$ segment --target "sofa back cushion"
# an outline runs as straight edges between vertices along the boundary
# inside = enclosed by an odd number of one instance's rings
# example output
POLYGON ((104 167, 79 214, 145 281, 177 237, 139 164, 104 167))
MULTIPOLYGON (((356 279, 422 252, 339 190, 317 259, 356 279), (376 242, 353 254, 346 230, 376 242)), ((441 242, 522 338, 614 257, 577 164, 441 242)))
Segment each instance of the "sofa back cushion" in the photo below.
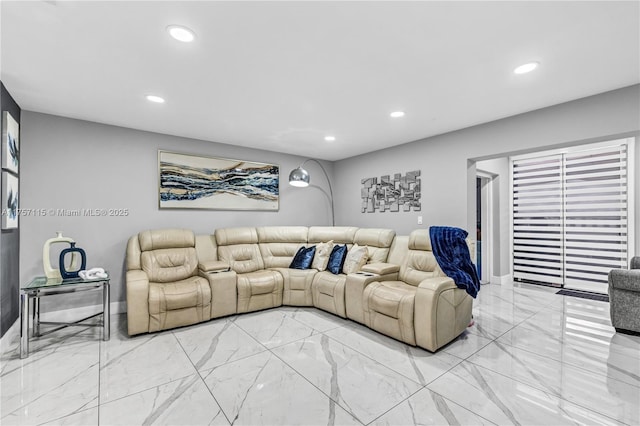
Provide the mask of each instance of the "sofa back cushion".
POLYGON ((357 227, 321 226, 309 227, 308 242, 311 244, 322 242, 327 242, 332 240, 336 244, 348 244, 348 247, 352 245, 354 241, 355 235, 358 229, 357 227))
POLYGON ((440 275, 440 270, 436 260, 431 250, 430 238, 428 229, 421 229, 413 231, 409 236, 408 243, 408 251, 401 265, 399 275, 399 279, 409 284, 416 286, 425 279, 440 275))
POLYGON ((388 229, 366 228, 361 228, 357 230, 353 241, 360 246, 368 246, 368 258, 367 263, 382 263, 387 262, 390 248, 396 234, 394 230, 388 229))
POLYGON ((258 227, 257 232, 259 248, 265 267, 266 268, 288 268, 298 249, 307 243, 308 228, 301 226, 273 226, 271 227, 258 227))
POLYGON ((226 228, 216 229, 214 233, 217 246, 218 246, 218 259, 222 261, 227 262, 232 270, 239 274, 252 272, 264 269, 264 263, 258 247, 258 237, 256 228, 250 227, 239 227, 235 228, 226 228))
POLYGON ((242 244, 258 244, 258 238, 256 228, 252 227, 237 227, 235 228, 226 228, 216 229, 214 232, 215 239, 218 246, 222 246, 242 244))
POLYGON ((192 230, 185 229, 160 229, 156 230, 149 230, 141 232, 138 235, 139 242, 141 251, 146 251, 158 249, 195 247, 195 236, 192 230))
POLYGON ((143 251, 141 255, 141 262, 142 270, 147 273, 150 282, 165 283, 179 281, 197 275, 197 268, 198 262, 195 247, 188 247, 186 248, 165 248, 147 251, 143 251))
POLYGON ((257 244, 235 244, 237 245, 218 246, 218 254, 219 260, 227 262, 232 270, 239 274, 247 273, 265 269, 263 260, 257 244))

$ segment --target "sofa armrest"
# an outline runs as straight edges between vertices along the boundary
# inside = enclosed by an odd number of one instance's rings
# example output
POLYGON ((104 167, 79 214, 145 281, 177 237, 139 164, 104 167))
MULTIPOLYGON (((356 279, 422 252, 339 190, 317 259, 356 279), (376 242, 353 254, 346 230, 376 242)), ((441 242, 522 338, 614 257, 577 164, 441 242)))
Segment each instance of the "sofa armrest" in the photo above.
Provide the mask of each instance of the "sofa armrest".
POLYGON ((200 271, 198 274, 208 280, 211 291, 211 309, 210 318, 215 318, 235 314, 237 311, 237 275, 235 271, 211 272, 206 272, 200 271))
POLYGON ((608 279, 610 288, 631 291, 640 292, 640 269, 632 269, 628 270, 622 269, 614 269, 609 272, 608 279))
POLYGON ((630 264, 630 269, 640 269, 640 256, 635 256, 631 259, 630 264))
POLYGON ((416 344, 430 351, 434 351, 448 343, 462 333, 471 321, 473 299, 464 290, 457 287, 452 279, 447 277, 434 277, 423 280, 419 285, 416 293, 414 309, 414 321, 416 344))
POLYGON ((387 263, 373 263, 369 264, 365 264, 361 269, 361 271, 366 272, 382 275, 399 272, 400 266, 395 264, 387 263))
POLYGON ((392 281, 397 280, 397 273, 384 274, 384 275, 367 272, 358 272, 356 273, 348 274, 345 283, 345 300, 346 316, 351 319, 360 323, 364 324, 364 314, 363 297, 365 288, 371 283, 381 281, 392 281))
POLYGON ((143 333, 149 332, 149 310, 148 306, 149 300, 149 282, 147 274, 141 270, 131 270, 126 272, 126 292, 127 312, 128 334, 133 335, 143 333))
POLYGON ((228 262, 216 260, 209 260, 207 261, 199 261, 198 266, 199 272, 208 273, 213 273, 229 271, 230 270, 230 266, 228 262))

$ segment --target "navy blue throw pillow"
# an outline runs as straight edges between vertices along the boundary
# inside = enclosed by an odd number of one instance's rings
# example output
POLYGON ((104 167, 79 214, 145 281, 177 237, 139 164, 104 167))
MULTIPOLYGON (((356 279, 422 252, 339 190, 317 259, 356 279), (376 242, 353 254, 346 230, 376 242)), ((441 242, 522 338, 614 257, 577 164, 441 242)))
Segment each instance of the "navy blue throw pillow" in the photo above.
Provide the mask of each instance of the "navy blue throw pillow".
POLYGON ((313 246, 308 248, 302 247, 299 249, 289 267, 293 269, 309 269, 312 263, 314 255, 317 247, 313 246))
POLYGON ((347 248, 346 244, 342 246, 336 245, 331 252, 327 267, 327 270, 334 274, 338 274, 342 271, 344 263, 346 258, 347 252, 347 248))

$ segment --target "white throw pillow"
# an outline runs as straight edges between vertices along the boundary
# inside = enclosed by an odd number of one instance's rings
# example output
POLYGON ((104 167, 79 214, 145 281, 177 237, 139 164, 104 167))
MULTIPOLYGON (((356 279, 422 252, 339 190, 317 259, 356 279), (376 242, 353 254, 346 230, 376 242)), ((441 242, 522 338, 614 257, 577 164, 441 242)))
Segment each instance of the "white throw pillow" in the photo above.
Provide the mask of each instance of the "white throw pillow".
POLYGON ((355 243, 352 248, 348 252, 344 264, 343 269, 343 273, 346 274, 358 272, 361 268, 366 262, 368 258, 368 250, 367 246, 359 246, 355 243))
POLYGON ((334 246, 333 240, 325 243, 318 243, 316 246, 316 250, 311 267, 311 268, 316 269, 319 271, 324 271, 327 267, 330 255, 334 246))

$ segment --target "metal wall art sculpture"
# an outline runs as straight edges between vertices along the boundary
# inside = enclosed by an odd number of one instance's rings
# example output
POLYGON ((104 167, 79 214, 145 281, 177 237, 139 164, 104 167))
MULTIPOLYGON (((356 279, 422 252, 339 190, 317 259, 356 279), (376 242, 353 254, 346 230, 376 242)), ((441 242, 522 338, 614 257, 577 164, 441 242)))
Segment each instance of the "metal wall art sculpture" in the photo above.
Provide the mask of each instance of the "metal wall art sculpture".
POLYGON ((421 211, 421 193, 420 170, 407 172, 403 177, 400 172, 395 174, 391 177, 390 175, 381 176, 380 178, 374 177, 362 179, 362 187, 361 191, 362 205, 361 212, 373 212, 378 211, 383 212, 387 211, 396 212, 400 211, 400 207, 404 211, 421 211))

